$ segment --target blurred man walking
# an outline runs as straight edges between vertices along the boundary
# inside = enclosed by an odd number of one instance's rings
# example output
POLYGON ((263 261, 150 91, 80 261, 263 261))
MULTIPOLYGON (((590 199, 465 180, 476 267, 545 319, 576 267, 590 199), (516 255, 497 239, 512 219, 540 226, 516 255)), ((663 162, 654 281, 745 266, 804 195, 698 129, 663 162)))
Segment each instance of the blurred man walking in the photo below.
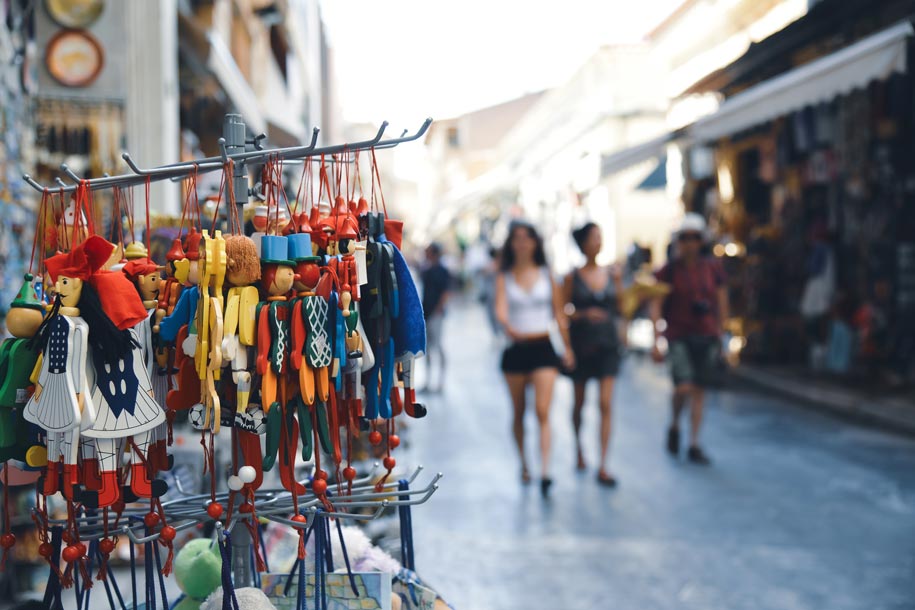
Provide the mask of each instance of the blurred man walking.
POLYGON ((445 354, 442 344, 442 334, 445 306, 448 300, 452 281, 451 274, 442 262, 442 247, 437 243, 433 242, 425 250, 426 263, 421 273, 421 278, 423 289, 422 304, 426 323, 427 335, 427 350, 428 374, 426 384, 426 388, 434 392, 441 392, 443 388, 446 362, 445 354), (436 359, 439 363, 440 372, 438 385, 432 385, 433 369, 433 364, 436 359))
MULTIPOLYGON (((703 245, 706 227, 703 217, 695 213, 687 213, 677 231, 673 258, 656 274, 658 279, 671 286, 671 291, 666 297, 652 302, 651 317, 655 330, 662 316, 666 321, 665 336, 667 340, 671 372, 675 389, 672 401, 672 418, 667 439, 667 449, 673 455, 678 455, 680 450, 679 416, 688 404, 691 411, 690 445, 686 456, 694 463, 706 465, 711 462, 699 444, 699 433, 702 421, 705 390, 715 379, 720 360, 720 338, 723 333, 723 322, 727 319, 729 306, 724 274, 719 262, 703 255, 703 245)), ((663 359, 656 336, 652 353, 654 359, 659 362, 663 359)))

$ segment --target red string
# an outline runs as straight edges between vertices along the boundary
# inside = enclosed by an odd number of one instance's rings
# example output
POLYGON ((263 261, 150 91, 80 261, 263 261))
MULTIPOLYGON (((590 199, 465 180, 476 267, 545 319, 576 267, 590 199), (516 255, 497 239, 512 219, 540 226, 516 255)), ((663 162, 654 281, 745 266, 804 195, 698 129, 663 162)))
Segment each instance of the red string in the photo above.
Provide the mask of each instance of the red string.
MULTIPOLYGON (((174 552, 173 541, 170 540, 166 541, 161 538, 161 529, 159 540, 157 541, 168 549, 168 555, 164 564, 160 572, 163 576, 167 576, 171 573, 174 559, 174 552)), ((160 499, 156 497, 155 502, 164 528, 168 525, 165 512, 160 499)))
POLYGON ((374 180, 377 179, 378 187, 378 191, 380 196, 385 217, 387 218, 387 213, 381 181, 380 174, 377 163, 377 160, 374 147, 371 150, 372 160, 373 182, 373 205, 374 203, 374 180))
MULTIPOLYGON (((50 198, 49 192, 46 187, 43 192, 41 201, 39 206, 37 224, 35 232, 33 236, 33 241, 30 258, 29 269, 29 273, 33 274, 33 264, 35 257, 35 251, 40 238, 43 244, 45 236, 43 234, 45 229, 48 199, 50 198)), ((41 261, 39 261, 39 272, 41 267, 41 261)))
MULTIPOLYGON (((3 501, 5 520, 4 528, 5 534, 11 534, 11 520, 12 516, 10 511, 9 498, 9 471, 10 465, 7 463, 4 467, 3 501)), ((0 560, 0 571, 5 571, 9 549, 4 546, 2 554, 2 560, 0 560)))

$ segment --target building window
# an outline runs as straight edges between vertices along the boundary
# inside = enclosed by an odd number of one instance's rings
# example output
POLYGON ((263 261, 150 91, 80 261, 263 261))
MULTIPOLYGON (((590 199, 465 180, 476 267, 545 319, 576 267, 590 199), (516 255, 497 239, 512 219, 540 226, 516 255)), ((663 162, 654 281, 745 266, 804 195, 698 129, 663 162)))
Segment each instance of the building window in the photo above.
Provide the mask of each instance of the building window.
POLYGON ((460 144, 459 133, 457 127, 449 127, 447 131, 447 138, 448 146, 452 148, 457 148, 460 144))

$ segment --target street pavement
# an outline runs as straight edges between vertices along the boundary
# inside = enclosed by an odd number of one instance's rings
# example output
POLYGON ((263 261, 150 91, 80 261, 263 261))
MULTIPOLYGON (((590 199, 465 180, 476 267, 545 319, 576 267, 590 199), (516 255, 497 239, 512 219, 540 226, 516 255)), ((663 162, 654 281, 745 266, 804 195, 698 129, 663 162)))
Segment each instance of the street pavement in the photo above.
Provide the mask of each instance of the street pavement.
MULTIPOLYGON (((706 468, 670 458, 663 448, 671 386, 664 367, 633 355, 626 358, 615 392, 611 469, 621 482, 617 489, 600 488, 596 482, 597 429, 596 388, 590 389, 584 424, 585 444, 592 467, 584 474, 575 473, 571 423, 571 384, 564 378, 557 384, 552 415, 554 446, 552 499, 543 502, 537 485, 522 486, 510 432, 510 402, 498 371, 499 345, 491 340, 483 310, 473 305, 454 305, 445 323, 445 342, 450 360, 444 394, 427 396, 428 418, 410 423, 410 455, 431 470, 445 473, 440 489, 427 504, 413 509, 417 571, 458 610, 691 609, 867 610, 915 608, 915 440, 870 429, 758 393, 722 391, 709 395, 703 440, 714 463, 706 468)), ((528 412, 527 431, 532 473, 537 475, 535 418, 528 412)))

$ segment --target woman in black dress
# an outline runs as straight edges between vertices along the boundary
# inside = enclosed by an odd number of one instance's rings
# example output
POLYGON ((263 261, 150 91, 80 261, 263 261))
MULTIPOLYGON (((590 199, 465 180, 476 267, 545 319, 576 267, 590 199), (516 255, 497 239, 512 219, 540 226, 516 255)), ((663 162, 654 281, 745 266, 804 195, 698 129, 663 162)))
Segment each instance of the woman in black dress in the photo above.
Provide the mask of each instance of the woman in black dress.
POLYGON ((576 367, 565 372, 574 382, 573 423, 577 449, 577 468, 583 471, 586 467, 580 440, 580 432, 586 385, 591 378, 599 381, 599 404, 601 417, 600 434, 600 462, 597 481, 608 486, 616 486, 616 479, 606 470, 610 439, 612 414, 611 407, 614 382, 619 369, 621 344, 617 327, 618 317, 617 295, 623 290, 619 266, 607 267, 599 266, 596 259, 602 248, 601 231, 596 224, 590 222, 573 232, 573 238, 586 259, 585 264, 568 275, 564 283, 564 291, 566 312, 570 320, 570 338, 575 357, 576 367))

